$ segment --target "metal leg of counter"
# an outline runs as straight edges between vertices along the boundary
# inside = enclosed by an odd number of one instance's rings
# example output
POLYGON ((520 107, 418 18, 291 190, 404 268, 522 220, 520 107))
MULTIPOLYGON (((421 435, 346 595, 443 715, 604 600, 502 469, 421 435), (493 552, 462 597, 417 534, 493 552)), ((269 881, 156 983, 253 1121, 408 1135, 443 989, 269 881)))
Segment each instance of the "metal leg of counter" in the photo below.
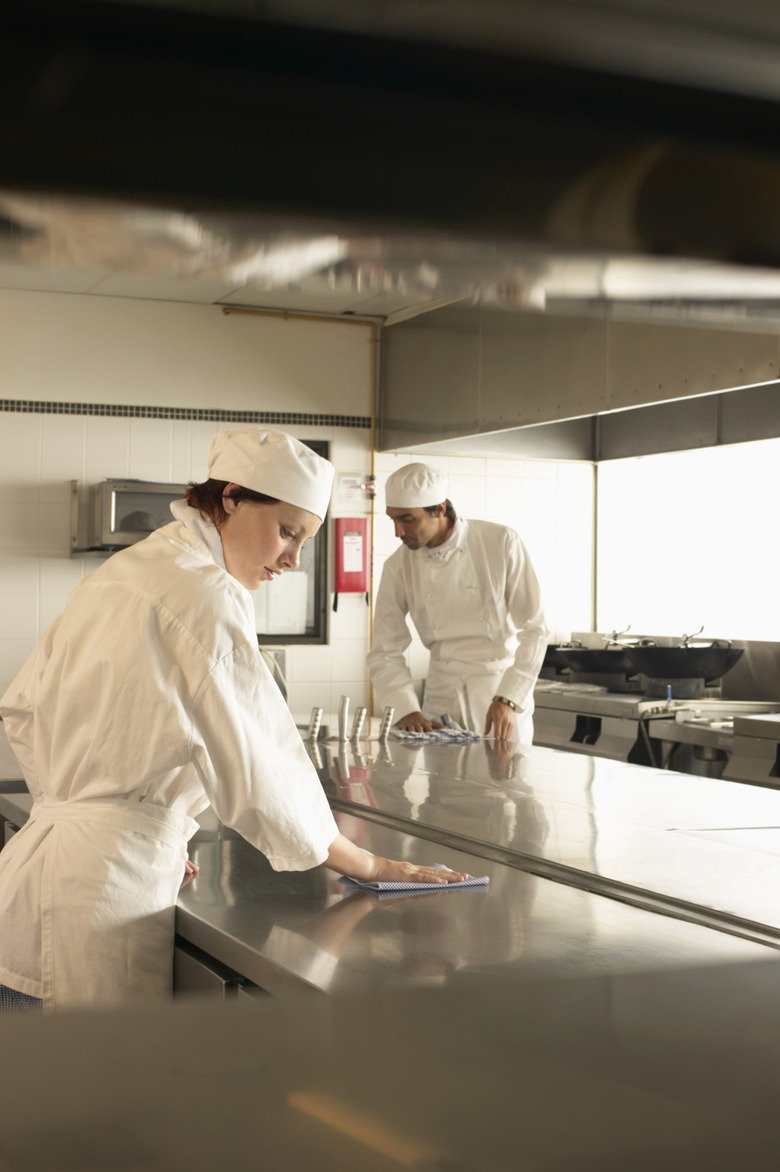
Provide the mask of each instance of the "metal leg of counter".
POLYGON ((214 958, 196 948, 177 936, 174 949, 173 993, 175 997, 192 996, 207 997, 218 1000, 231 1000, 235 998, 237 989, 242 980, 241 976, 214 958))
POLYGON ((533 743, 540 746, 645 765, 654 764, 642 735, 639 720, 581 714, 574 712, 536 707, 534 714, 534 734, 533 743))
POLYGON ((177 935, 174 950, 173 994, 175 998, 194 996, 211 1000, 228 1001, 239 1000, 256 1002, 270 996, 266 991, 229 967, 177 935))
POLYGON ((734 735, 733 751, 722 775, 724 780, 742 781, 771 788, 780 788, 780 747, 776 741, 758 737, 749 737, 734 735))
POLYGON ((257 985, 249 981, 244 981, 238 987, 236 991, 236 1001, 243 1003, 250 1003, 254 1004, 267 1001, 272 995, 257 985))

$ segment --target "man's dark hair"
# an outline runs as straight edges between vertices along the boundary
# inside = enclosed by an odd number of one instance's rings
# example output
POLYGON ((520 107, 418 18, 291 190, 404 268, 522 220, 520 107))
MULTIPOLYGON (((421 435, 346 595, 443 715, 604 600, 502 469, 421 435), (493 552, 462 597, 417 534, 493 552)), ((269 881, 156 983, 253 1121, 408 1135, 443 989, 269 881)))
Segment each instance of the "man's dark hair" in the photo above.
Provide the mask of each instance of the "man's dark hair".
MULTIPOLYGON (((448 520, 455 521, 457 517, 454 507, 448 497, 444 502, 445 506, 445 515, 448 520)), ((434 505, 432 506, 423 506, 424 510, 430 514, 433 515, 438 507, 438 505, 434 505)))

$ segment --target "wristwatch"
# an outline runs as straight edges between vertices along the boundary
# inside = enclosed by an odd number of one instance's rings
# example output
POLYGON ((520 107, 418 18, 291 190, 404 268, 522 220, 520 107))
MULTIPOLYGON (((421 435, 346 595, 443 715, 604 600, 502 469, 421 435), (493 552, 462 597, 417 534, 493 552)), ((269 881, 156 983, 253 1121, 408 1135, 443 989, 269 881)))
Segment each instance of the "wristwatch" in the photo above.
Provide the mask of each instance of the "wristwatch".
POLYGON ((493 697, 494 702, 499 702, 508 706, 514 711, 516 711, 516 706, 515 702, 508 698, 500 695, 497 695, 493 697))

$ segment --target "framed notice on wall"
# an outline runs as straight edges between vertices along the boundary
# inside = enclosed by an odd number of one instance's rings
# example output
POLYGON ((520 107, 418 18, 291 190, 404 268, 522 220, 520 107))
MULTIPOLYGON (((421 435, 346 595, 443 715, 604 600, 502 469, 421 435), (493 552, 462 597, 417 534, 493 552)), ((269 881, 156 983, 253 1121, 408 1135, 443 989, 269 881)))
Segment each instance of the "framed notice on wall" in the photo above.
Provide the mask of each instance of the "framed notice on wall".
MULTIPOLYGON (((302 547, 298 570, 286 570, 278 579, 265 583, 257 590, 252 592, 256 617, 258 640, 261 645, 290 644, 327 644, 327 535, 328 525, 325 521, 315 536, 302 547)), ((325 458, 329 456, 328 441, 302 440, 304 444, 325 458)))

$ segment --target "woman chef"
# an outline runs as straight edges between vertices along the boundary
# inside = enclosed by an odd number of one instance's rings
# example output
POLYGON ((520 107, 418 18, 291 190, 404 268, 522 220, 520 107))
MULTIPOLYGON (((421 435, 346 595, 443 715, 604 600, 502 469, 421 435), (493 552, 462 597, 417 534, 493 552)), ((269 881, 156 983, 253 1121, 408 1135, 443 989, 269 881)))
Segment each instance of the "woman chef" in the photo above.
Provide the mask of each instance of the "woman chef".
POLYGON ((316 534, 326 513, 334 472, 331 464, 285 433, 251 427, 217 433, 210 452, 209 479, 172 505, 174 521, 110 559, 77 586, 63 612, 0 701, 5 728, 34 800, 30 820, 0 855, 0 995, 7 1002, 41 999, 45 1008, 106 1003, 167 994, 171 987, 175 902, 187 865, 186 843, 198 826, 194 819, 210 802, 219 818, 263 852, 276 870, 303 870, 321 864, 352 877, 452 882, 464 876, 367 855, 340 834, 286 703, 258 653, 251 591, 297 565, 302 545, 316 534))

